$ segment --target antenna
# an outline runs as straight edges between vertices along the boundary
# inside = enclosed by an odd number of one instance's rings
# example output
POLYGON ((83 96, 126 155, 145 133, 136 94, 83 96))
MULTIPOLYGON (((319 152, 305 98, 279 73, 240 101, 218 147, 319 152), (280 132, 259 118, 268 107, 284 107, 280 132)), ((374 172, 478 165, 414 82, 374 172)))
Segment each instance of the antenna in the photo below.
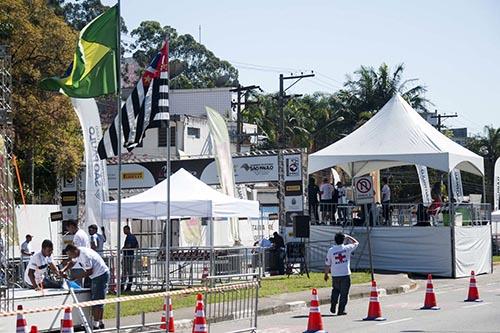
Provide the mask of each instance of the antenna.
POLYGON ((199 42, 201 45, 201 32, 202 28, 200 23, 199 28, 199 42))

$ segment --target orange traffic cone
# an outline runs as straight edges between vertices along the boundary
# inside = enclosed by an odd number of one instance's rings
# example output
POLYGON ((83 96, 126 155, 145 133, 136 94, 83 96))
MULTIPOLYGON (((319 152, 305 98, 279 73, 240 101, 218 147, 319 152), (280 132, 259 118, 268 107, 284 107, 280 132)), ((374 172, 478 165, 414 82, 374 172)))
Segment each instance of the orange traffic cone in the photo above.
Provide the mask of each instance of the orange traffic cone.
POLYGON ((308 321, 308 325, 307 330, 303 333, 328 333, 323 330, 322 315, 321 317, 320 309, 319 298, 317 294, 317 289, 313 288, 312 291, 312 296, 310 306, 308 321))
POLYGON ((431 274, 428 274, 426 293, 424 302, 424 306, 420 308, 422 309, 431 310, 438 310, 440 309, 437 305, 436 297, 433 289, 432 276, 431 274))
POLYGON ((470 283, 469 285, 468 296, 466 300, 463 301, 468 302, 482 302, 482 301, 479 297, 479 293, 477 288, 475 275, 474 271, 471 271, 470 283))
MULTIPOLYGON (((24 314, 19 314, 17 315, 16 328, 16 333, 27 333, 27 324, 26 320, 23 315, 24 314)), ((18 305, 17 308, 17 310, 23 310, 23 306, 22 305, 18 305)))
POLYGON ((195 316, 193 324, 193 333, 208 333, 208 328, 205 315, 203 300, 203 296, 199 293, 197 296, 197 302, 195 316))
MULTIPOLYGON (((175 332, 174 321, 172 303, 171 298, 169 298, 169 302, 168 319, 169 317, 168 324, 168 332, 175 332)), ((160 328, 164 332, 167 328, 167 324, 166 320, 167 316, 167 308, 166 299, 163 306, 163 311, 161 319, 161 324, 160 328)))
POLYGON ((382 317, 382 313, 380 304, 378 298, 378 293, 376 283, 373 279, 372 283, 370 295, 370 299, 368 311, 368 316, 362 320, 368 321, 366 320, 372 320, 381 321, 386 320, 386 319, 382 317))
POLYGON ((37 326, 31 326, 31 328, 30 333, 38 333, 38 329, 37 326))
POLYGON ((66 307, 65 310, 63 319, 61 321, 61 328, 60 332, 63 333, 74 333, 74 328, 72 318, 72 311, 71 307, 66 307))

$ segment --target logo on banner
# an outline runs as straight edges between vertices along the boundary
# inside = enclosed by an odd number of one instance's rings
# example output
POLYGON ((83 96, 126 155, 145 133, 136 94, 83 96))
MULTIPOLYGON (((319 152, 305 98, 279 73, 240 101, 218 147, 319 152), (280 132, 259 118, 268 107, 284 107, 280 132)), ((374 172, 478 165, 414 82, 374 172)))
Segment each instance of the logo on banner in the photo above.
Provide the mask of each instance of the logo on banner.
POLYGON ((300 162, 299 158, 291 157, 293 158, 287 158, 286 161, 286 167, 287 177, 296 176, 298 176, 300 172, 300 162))
POLYGON ((242 164, 241 169, 243 169, 248 172, 251 172, 257 175, 267 175, 274 169, 274 165, 271 163, 255 164, 251 164, 246 163, 242 164))

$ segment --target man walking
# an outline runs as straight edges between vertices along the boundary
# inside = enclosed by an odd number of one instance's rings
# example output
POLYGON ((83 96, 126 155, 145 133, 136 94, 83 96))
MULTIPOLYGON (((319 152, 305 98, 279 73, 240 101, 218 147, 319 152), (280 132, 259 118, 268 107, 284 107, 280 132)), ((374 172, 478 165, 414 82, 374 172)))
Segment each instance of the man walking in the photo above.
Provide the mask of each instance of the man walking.
POLYGON ((133 276, 134 258, 135 251, 139 246, 137 239, 131 232, 129 225, 123 227, 123 231, 126 236, 124 244, 123 257, 123 268, 122 289, 125 288, 125 291, 131 291, 132 284, 133 280, 133 276))
POLYGON ((350 263, 351 253, 358 247, 359 243, 357 240, 350 236, 340 232, 335 235, 335 244, 328 250, 325 262, 324 279, 327 282, 329 277, 328 273, 331 272, 332 278, 332 288, 330 312, 335 314, 337 303, 339 304, 337 315, 346 315, 345 308, 348 301, 348 296, 351 283, 350 274, 351 276, 350 263))

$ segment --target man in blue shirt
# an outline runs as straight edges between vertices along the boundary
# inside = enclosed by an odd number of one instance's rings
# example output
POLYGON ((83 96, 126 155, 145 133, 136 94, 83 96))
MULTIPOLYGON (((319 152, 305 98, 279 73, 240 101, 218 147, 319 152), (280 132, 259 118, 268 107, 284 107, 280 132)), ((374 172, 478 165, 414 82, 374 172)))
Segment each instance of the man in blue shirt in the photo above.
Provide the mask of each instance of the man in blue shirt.
POLYGON ((135 235, 132 234, 129 226, 124 226, 123 231, 126 236, 123 249, 123 266, 122 289, 126 288, 125 291, 131 291, 132 284, 133 280, 133 272, 135 249, 139 248, 139 245, 135 235), (128 283, 126 282, 128 277, 128 283))

